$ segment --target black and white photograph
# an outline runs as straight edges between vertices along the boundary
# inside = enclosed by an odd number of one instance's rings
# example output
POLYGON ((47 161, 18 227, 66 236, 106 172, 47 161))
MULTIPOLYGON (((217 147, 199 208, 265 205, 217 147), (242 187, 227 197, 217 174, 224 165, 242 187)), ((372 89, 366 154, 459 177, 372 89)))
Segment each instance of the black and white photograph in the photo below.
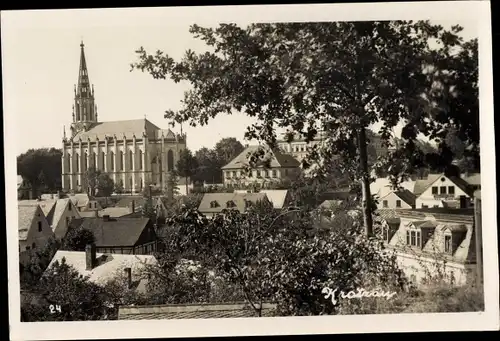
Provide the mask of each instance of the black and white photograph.
POLYGON ((327 333, 492 330, 500 328, 499 300, 491 25, 488 1, 436 1, 432 2, 294 5, 262 5, 22 11, 2 11, 2 57, 10 330, 12 340, 321 334, 327 333))

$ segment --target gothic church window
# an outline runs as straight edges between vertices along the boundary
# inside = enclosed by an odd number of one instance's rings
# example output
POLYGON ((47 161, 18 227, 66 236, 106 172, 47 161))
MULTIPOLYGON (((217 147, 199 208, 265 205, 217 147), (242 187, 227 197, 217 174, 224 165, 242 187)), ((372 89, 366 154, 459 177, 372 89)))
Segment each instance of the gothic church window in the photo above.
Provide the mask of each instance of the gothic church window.
POLYGON ((110 158, 111 164, 110 166, 111 170, 115 170, 115 153, 111 152, 111 156, 110 158))
POLYGON ((105 162, 105 154, 103 153, 101 153, 101 165, 104 170, 105 162))
POLYGON ((143 154, 141 150, 139 150, 139 169, 142 170, 143 168, 143 164, 142 160, 143 158, 143 154))
POLYGON ((123 151, 120 151, 120 170, 123 170, 124 166, 124 155, 123 151))
POLYGON ((168 171, 172 171, 173 170, 174 162, 174 158, 173 151, 171 150, 169 150, 167 154, 167 169, 168 171))
POLYGON ((98 157, 96 153, 94 153, 94 165, 93 165, 97 170, 98 166, 98 157))
POLYGON ((129 160, 131 168, 130 166, 131 169, 133 164, 134 164, 133 155, 132 151, 129 151, 129 160))
POLYGON ((76 154, 75 167, 77 172, 80 172, 80 158, 79 154, 76 154))

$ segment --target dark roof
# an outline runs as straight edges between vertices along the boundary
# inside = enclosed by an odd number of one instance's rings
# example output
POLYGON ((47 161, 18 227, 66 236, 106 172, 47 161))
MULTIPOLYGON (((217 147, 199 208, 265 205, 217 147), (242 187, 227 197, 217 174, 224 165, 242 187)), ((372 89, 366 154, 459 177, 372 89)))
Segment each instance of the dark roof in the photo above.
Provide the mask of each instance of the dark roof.
POLYGON ((406 189, 401 189, 394 192, 396 195, 409 205, 411 206, 415 205, 416 196, 413 193, 406 189))
POLYGON ((81 226, 93 232, 95 239, 95 243, 97 247, 132 246, 138 242, 140 236, 146 227, 149 221, 149 218, 125 218, 122 217, 118 218, 112 218, 108 221, 106 221, 102 218, 85 218, 81 226))
POLYGON ((122 197, 115 205, 115 207, 131 207, 132 203, 133 201, 134 203, 136 211, 137 210, 141 208, 145 201, 145 198, 142 196, 125 196, 127 197, 122 197))
MULTIPOLYGON (((162 319, 199 319, 222 318, 257 317, 257 313, 250 305, 243 303, 237 304, 201 304, 165 305, 143 306, 119 306, 118 320, 139 320, 162 319)), ((263 304, 262 309, 262 317, 266 317, 273 316, 273 312, 277 306, 273 304, 263 304)))
POLYGON ((244 168, 245 165, 248 165, 248 153, 255 152, 261 148, 263 148, 266 152, 270 154, 270 167, 273 168, 296 167, 300 167, 300 162, 291 155, 283 153, 276 149, 272 151, 268 147, 258 146, 249 146, 237 156, 226 165, 221 168, 224 169, 239 169, 244 168))
POLYGON ((473 192, 469 183, 465 180, 459 177, 454 176, 450 176, 449 179, 463 191, 467 194, 472 197, 473 196, 473 192))
POLYGON ((453 221, 468 222, 472 222, 474 218, 474 209, 460 209, 438 208, 426 208, 424 209, 400 209, 396 212, 399 216, 408 218, 425 220, 427 216, 433 216, 436 220, 443 221, 453 221))
POLYGON ((222 210, 230 208, 225 205, 231 200, 235 205, 232 209, 237 209, 242 213, 246 211, 245 201, 249 201, 255 203, 262 200, 268 200, 268 199, 265 193, 206 193, 203 197, 197 210, 203 213, 217 213, 222 211, 222 210), (217 207, 211 207, 212 202, 217 202, 217 207))

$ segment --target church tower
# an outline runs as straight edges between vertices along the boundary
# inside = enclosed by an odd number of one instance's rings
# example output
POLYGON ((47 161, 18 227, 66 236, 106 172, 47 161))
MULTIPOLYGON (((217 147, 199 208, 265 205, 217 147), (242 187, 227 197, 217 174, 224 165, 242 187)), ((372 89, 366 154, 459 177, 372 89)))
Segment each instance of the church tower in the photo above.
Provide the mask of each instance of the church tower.
POLYGON ((75 85, 74 91, 73 120, 71 127, 72 137, 82 131, 88 131, 94 124, 98 122, 97 113, 97 108, 94 97, 94 87, 90 85, 90 84, 86 62, 83 41, 80 45, 81 49, 78 83, 79 84, 75 85))

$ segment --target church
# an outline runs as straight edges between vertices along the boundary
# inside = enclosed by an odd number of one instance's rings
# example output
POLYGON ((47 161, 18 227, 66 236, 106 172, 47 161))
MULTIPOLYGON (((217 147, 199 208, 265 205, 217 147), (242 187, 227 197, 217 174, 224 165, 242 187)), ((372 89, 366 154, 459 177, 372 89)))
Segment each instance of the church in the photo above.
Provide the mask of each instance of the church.
POLYGON ((140 192, 148 184, 152 184, 158 187, 165 188, 168 174, 175 169, 181 151, 186 148, 186 134, 176 134, 169 129, 161 129, 147 119, 99 122, 94 95, 94 87, 90 85, 84 50, 84 45, 82 41, 81 46, 78 83, 74 89, 74 101, 70 136, 66 136, 66 132, 64 128, 62 164, 62 190, 69 193, 88 192, 85 174, 88 168, 93 167, 110 176, 114 183, 123 187, 125 192, 132 193, 140 192))

